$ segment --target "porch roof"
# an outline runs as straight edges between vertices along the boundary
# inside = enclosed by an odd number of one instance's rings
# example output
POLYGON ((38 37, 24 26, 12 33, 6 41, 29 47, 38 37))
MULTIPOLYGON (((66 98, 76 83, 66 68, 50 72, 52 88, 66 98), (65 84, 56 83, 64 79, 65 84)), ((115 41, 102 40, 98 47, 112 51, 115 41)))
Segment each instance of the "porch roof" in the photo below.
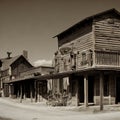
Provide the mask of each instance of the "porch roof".
POLYGON ((103 71, 112 72, 120 72, 120 67, 115 67, 117 68, 113 67, 115 68, 107 67, 105 68, 101 66, 102 67, 93 67, 95 68, 91 67, 93 68, 89 67, 91 68, 85 68, 80 70, 74 71, 76 70, 64 72, 51 74, 42 75, 30 77, 24 78, 20 78, 9 81, 4 81, 4 83, 12 83, 28 80, 44 80, 55 79, 67 77, 72 74, 81 74, 81 75, 86 73, 99 72, 105 72, 103 71))

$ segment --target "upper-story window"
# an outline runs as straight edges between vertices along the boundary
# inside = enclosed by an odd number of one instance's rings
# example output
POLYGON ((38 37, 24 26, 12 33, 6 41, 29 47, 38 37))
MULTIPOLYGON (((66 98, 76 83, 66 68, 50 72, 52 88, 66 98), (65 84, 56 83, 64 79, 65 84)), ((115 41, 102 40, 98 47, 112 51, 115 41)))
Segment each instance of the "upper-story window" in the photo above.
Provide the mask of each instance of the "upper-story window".
POLYGON ((86 57, 87 57, 85 52, 83 52, 82 55, 82 61, 86 61, 86 57))
POLYGON ((81 66, 83 66, 87 64, 87 56, 85 52, 82 53, 81 66))
POLYGON ((76 69, 76 54, 73 52, 71 52, 70 55, 71 64, 71 68, 72 70, 76 69))

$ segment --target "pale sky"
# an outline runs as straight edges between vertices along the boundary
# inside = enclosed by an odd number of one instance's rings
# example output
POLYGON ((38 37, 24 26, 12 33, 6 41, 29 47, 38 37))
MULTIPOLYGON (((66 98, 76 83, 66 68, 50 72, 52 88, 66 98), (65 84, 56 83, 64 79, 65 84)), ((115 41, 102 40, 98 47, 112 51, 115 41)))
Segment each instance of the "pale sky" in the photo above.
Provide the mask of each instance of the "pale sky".
POLYGON ((52 37, 68 28, 86 17, 90 16, 108 9, 115 8, 119 11, 120 11, 120 0, 0 0, 0 57, 2 58, 7 56, 6 53, 8 51, 12 52, 12 56, 18 55, 23 53, 21 52, 24 50, 28 50, 29 55, 29 59, 32 63, 41 59, 44 60, 51 60, 53 57, 54 53, 57 49, 57 39, 52 37))

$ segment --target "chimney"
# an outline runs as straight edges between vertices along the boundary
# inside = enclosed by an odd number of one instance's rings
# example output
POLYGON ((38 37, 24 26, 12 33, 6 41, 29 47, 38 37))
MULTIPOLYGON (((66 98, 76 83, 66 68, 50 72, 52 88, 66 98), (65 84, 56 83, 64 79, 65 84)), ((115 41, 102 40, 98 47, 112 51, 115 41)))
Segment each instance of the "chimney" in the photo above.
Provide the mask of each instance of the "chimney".
POLYGON ((8 54, 7 59, 10 59, 11 58, 10 54, 11 56, 12 52, 7 52, 7 56, 8 54))
POLYGON ((24 50, 23 51, 23 55, 27 60, 28 58, 28 51, 24 50))

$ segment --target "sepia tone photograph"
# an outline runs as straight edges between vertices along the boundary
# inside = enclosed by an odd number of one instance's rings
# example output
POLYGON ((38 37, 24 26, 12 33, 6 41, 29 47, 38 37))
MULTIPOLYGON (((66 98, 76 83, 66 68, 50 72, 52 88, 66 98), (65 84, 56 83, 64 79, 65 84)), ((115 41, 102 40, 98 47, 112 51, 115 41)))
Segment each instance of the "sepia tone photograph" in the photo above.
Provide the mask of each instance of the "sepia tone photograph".
POLYGON ((67 120, 120 120, 120 1, 118 0, 0 0, 0 120, 67 120))

